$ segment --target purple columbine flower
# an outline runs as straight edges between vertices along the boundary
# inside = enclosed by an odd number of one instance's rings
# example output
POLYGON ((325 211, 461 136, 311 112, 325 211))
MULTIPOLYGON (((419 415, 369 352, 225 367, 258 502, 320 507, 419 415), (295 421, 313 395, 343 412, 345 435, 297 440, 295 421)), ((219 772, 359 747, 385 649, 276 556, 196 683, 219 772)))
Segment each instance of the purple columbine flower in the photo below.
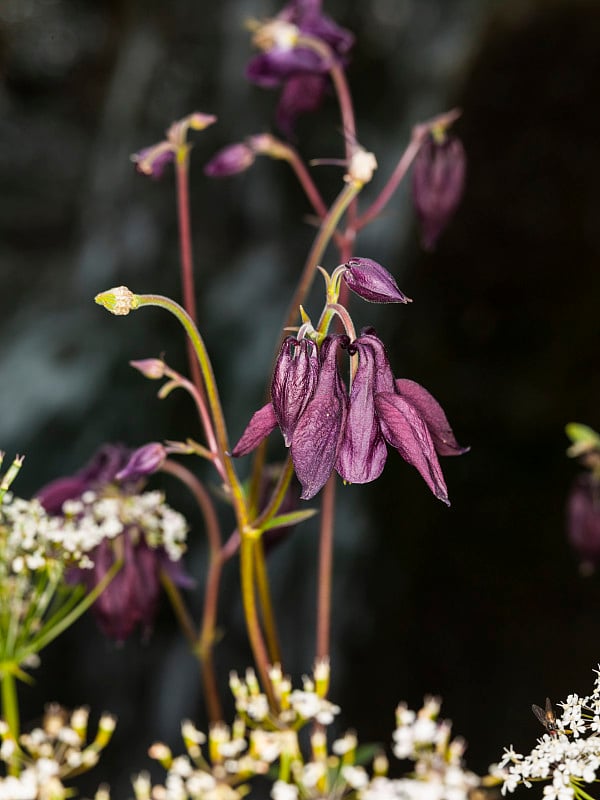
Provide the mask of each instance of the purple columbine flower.
MULTIPOLYGON (((407 379, 394 379, 383 343, 370 329, 366 329, 349 347, 347 337, 329 336, 323 342, 319 357, 318 375, 315 386, 312 362, 293 363, 289 343, 284 343, 273 379, 273 401, 255 413, 232 454, 238 456, 247 454, 279 424, 285 432, 296 474, 302 486, 301 499, 310 499, 322 488, 334 469, 349 483, 368 483, 379 477, 385 465, 388 444, 394 447, 406 461, 417 469, 435 496, 449 505, 447 489, 437 455, 457 455, 467 452, 456 440, 441 406, 422 386, 407 379), (349 396, 337 369, 337 355, 340 345, 358 356, 358 365, 349 396), (290 369, 289 385, 285 382, 290 369)), ((302 358, 310 358, 307 349, 302 358)))
POLYGON ((374 303, 405 303, 412 302, 401 291, 392 275, 382 266, 372 259, 353 257, 346 264, 347 269, 343 273, 342 278, 352 291, 366 301, 374 303))
MULTIPOLYGON (((147 633, 151 628, 156 612, 160 588, 160 574, 163 569, 177 585, 188 587, 192 584, 177 560, 172 559, 163 546, 156 546, 156 528, 147 531, 139 520, 133 524, 115 519, 114 523, 122 526, 122 531, 113 536, 106 536, 90 554, 93 565, 92 569, 72 569, 69 580, 82 583, 90 590, 103 578, 117 559, 123 558, 123 566, 93 605, 92 610, 100 627, 104 634, 119 641, 125 640, 139 623, 147 633)), ((39 491, 37 497, 48 513, 60 517, 65 501, 80 501, 85 504, 101 503, 105 498, 126 504, 135 502, 139 489, 140 465, 143 460, 140 453, 148 448, 137 450, 138 471, 133 470, 131 450, 121 445, 104 445, 86 466, 75 475, 54 480, 39 491), (124 473, 123 480, 119 482, 116 475, 124 473)), ((182 518, 171 510, 171 520, 182 518)))
POLYGON ((292 136, 297 117, 303 113, 316 110, 320 105, 328 85, 327 73, 331 67, 331 58, 342 64, 346 63, 348 54, 354 42, 354 36, 322 12, 321 0, 291 0, 274 19, 265 25, 254 39, 264 51, 250 60, 246 70, 246 77, 257 85, 267 88, 284 87, 277 114, 277 124, 286 135, 292 136), (329 58, 295 41, 298 35, 310 36, 326 44, 332 53, 329 58))
POLYGON ((581 560, 581 571, 588 574, 594 571, 600 562, 600 481, 592 473, 584 473, 576 477, 570 490, 567 506, 567 532, 570 543, 581 560))
POLYGON ((466 158, 463 146, 459 139, 447 135, 441 143, 430 134, 422 145, 415 159, 412 175, 412 191, 415 208, 420 222, 422 243, 426 250, 433 250, 439 237, 454 214, 463 195, 466 169, 466 158))
POLYGON ((437 402, 423 387, 412 381, 394 380, 383 343, 373 332, 363 331, 361 335, 350 347, 358 353, 359 362, 351 390, 348 418, 336 466, 338 472, 344 480, 350 483, 365 483, 376 479, 382 472, 387 455, 386 442, 394 447, 406 461, 417 469, 436 497, 449 505, 447 490, 437 455, 457 455, 467 451, 458 445, 443 411, 437 402))

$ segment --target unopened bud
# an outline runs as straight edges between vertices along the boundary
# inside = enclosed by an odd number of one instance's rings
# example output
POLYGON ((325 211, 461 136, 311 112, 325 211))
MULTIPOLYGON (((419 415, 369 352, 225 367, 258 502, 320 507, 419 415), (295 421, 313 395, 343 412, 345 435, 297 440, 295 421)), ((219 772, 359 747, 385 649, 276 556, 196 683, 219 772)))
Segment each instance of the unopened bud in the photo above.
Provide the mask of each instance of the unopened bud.
POLYGON ((354 153, 351 158, 348 168, 347 174, 344 176, 344 180, 348 183, 363 185, 370 182, 374 172, 377 168, 377 162, 374 154, 359 147, 354 153))
POLYGON ((166 459, 167 453, 163 445, 157 442, 151 442, 135 450, 124 468, 115 474, 115 478, 120 481, 135 481, 154 473, 159 470, 166 459))
POLYGON ((128 363, 140 372, 146 377, 154 380, 164 378, 166 366, 162 360, 158 359, 148 358, 149 359, 133 360, 128 363))
POLYGON ((115 315, 126 315, 139 306, 139 298, 125 286, 121 286, 110 289, 95 296, 95 302, 103 307, 111 313, 115 315))
POLYGON ((255 151, 247 143, 235 143, 224 148, 217 152, 209 162, 204 167, 204 173, 210 177, 225 177, 245 171, 254 163, 255 157, 255 151))
POLYGON ((372 259, 355 257, 350 259, 346 265, 347 269, 343 273, 342 278, 353 292, 369 302, 376 303, 407 303, 412 301, 402 293, 392 275, 383 267, 372 259))

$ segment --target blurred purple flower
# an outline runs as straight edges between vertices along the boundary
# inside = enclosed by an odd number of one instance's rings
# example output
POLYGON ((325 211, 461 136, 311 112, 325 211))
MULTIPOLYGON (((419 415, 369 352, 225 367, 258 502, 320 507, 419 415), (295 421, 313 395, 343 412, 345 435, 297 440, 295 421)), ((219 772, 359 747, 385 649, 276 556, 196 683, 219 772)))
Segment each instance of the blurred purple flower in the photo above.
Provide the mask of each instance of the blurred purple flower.
MULTIPOLYGON (((123 532, 112 538, 106 538, 89 554, 94 565, 92 569, 72 569, 69 577, 70 581, 82 583, 90 590, 104 577, 116 560, 123 558, 123 566, 93 605, 92 610, 103 633, 109 637, 121 641, 127 638, 139 623, 146 634, 150 631, 156 612, 160 586, 160 572, 165 571, 173 582, 187 588, 192 584, 179 562, 171 561, 163 547, 153 547, 147 542, 144 529, 138 524, 126 526, 123 532)), ((133 495, 139 491, 139 479, 151 461, 156 464, 156 454, 162 446, 155 443, 133 452, 122 445, 104 445, 84 468, 72 476, 60 478, 48 484, 38 492, 37 497, 47 512, 56 516, 62 515, 64 501, 80 499, 92 491, 98 498, 133 495)))
POLYGON ((208 163, 204 167, 204 173, 210 177, 227 177, 244 171, 250 167, 254 162, 255 158, 255 151, 247 143, 236 143, 227 146, 218 151, 208 163))
POLYGON ((455 137, 447 136, 440 143, 430 134, 423 143, 415 159, 412 175, 412 191, 415 208, 420 222, 422 243, 425 249, 433 251, 439 237, 454 214, 463 195, 466 169, 466 156, 462 143, 455 137))
POLYGON ((592 573, 600 562, 600 481, 590 473, 585 473, 576 477, 570 490, 567 506, 567 532, 570 543, 581 560, 581 570, 585 573, 592 573))
POLYGON ((264 51, 251 59, 246 68, 246 78, 264 88, 284 87, 277 113, 277 124, 286 135, 291 136, 297 118, 300 114, 314 111, 319 107, 328 85, 327 74, 332 65, 332 61, 345 65, 350 50, 354 42, 354 36, 322 12, 321 0, 291 0, 274 19, 264 25, 255 36, 255 41, 264 51), (298 36, 312 37, 327 46, 329 53, 323 53, 295 41, 298 36))
POLYGON ((167 452, 162 444, 157 442, 153 442, 145 445, 132 452, 125 466, 116 474, 115 478, 119 481, 137 481, 141 478, 146 477, 160 469, 167 456, 167 452))

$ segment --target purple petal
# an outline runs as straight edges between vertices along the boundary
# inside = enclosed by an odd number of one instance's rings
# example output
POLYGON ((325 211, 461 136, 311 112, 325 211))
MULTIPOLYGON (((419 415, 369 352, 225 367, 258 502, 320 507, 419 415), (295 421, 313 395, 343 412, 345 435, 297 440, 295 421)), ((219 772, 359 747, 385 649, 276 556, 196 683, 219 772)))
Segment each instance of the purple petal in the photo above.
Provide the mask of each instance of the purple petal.
POLYGON ((62 507, 65 501, 78 498, 89 488, 87 483, 82 477, 76 476, 57 479, 49 483, 38 492, 36 496, 48 514, 54 515, 58 515, 62 514, 62 507))
POLYGON ((347 268, 342 277, 351 290, 365 300, 375 303, 406 303, 410 300, 401 292, 393 276, 383 267, 373 260, 365 258, 352 258, 346 264, 347 268))
POLYGON ((252 82, 264 88, 273 88, 279 86, 285 81, 299 73, 323 73, 327 71, 329 66, 325 60, 314 51, 302 47, 288 49, 274 48, 267 52, 260 53, 251 59, 246 68, 246 78, 252 82))
POLYGON ((387 448, 382 436, 375 410, 374 391, 375 356, 372 347, 357 340, 355 344, 358 351, 359 363, 352 385, 349 402, 348 414, 337 459, 336 468, 341 477, 349 483, 368 483, 378 478, 384 467, 387 455, 387 448))
POLYGON ((314 112, 321 106, 327 84, 326 78, 318 74, 305 74, 292 77, 286 82, 279 99, 276 116, 277 127, 291 139, 294 135, 295 123, 300 115, 314 112))
POLYGON ((244 171, 250 167, 254 162, 255 158, 255 151, 245 143, 235 143, 224 148, 217 152, 209 162, 204 167, 204 173, 210 177, 227 177, 244 171))
POLYGON ((255 413, 248 424, 241 438, 231 452, 232 457, 240 457, 249 453, 257 447, 264 438, 266 438, 277 425, 277 422, 273 408, 272 403, 269 402, 255 413))
POLYGON ((373 383, 375 394, 394 391, 394 377, 389 362, 384 344, 375 333, 372 328, 368 328, 361 330, 361 334, 353 344, 359 348, 361 345, 370 347, 372 351, 374 360, 373 383))
POLYGON ((99 449, 85 467, 74 475, 56 479, 40 489, 36 496, 49 514, 57 515, 62 513, 62 505, 66 500, 79 498, 85 491, 101 489, 116 479, 116 474, 127 464, 131 451, 122 445, 106 444, 99 449))
POLYGON ((412 405, 424 420, 428 428, 438 454, 444 456, 460 455, 469 451, 470 447, 461 447, 455 437, 442 408, 432 395, 419 384, 411 380, 405 379, 395 379, 396 392, 412 405))
POLYGON ((347 412, 347 397, 344 385, 338 373, 336 360, 338 337, 327 337, 321 347, 321 366, 317 386, 313 397, 308 404, 295 429, 291 445, 291 454, 296 474, 303 488, 301 499, 310 499, 323 487, 332 472, 336 461, 347 412))
POLYGON ((416 468, 436 497, 449 505, 447 489, 432 439, 426 424, 415 408, 395 393, 382 393, 375 396, 375 403, 383 435, 389 444, 396 448, 404 460, 416 468))
POLYGON ((415 207, 421 226, 423 246, 430 250, 434 248, 437 240, 457 209, 463 194, 466 169, 466 156, 461 142, 454 137, 447 137, 444 142, 438 143, 430 136, 423 144, 415 159, 412 176, 412 190, 415 207))
POLYGON ((319 362, 315 344, 306 338, 299 341, 294 337, 287 337, 282 346, 275 367, 271 387, 271 396, 274 413, 284 438, 285 446, 289 447, 297 422, 313 395, 317 382, 319 370, 319 362))

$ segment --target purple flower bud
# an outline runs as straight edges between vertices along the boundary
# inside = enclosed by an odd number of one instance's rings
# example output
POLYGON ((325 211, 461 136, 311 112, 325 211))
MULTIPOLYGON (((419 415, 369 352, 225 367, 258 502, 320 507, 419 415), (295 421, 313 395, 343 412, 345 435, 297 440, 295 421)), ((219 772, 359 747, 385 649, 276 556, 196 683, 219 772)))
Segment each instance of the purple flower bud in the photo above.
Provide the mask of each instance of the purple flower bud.
POLYGON ((209 162, 204 167, 204 173, 210 177, 224 177, 236 174, 244 171, 250 167, 254 162, 255 158, 255 152, 247 143, 235 143, 224 148, 217 152, 209 162))
POLYGON ((342 277, 350 289, 362 298, 373 303, 406 303, 411 302, 400 290, 393 276, 383 267, 373 260, 365 258, 352 258, 346 264, 347 268, 342 277))
POLYGON ((145 148, 131 156, 131 161, 133 161, 138 172, 149 176, 155 179, 159 179, 164 173, 166 166, 174 161, 175 153, 171 143, 164 141, 156 145, 145 148))
POLYGON ((134 451, 131 456, 125 467, 118 472, 115 477, 120 481, 136 481, 157 471, 163 464, 167 456, 166 450, 161 443, 154 442, 143 446, 134 451))
POLYGON ((466 156, 461 142, 457 138, 448 136, 442 143, 438 142, 429 135, 422 145, 415 159, 412 176, 412 189, 415 208, 420 221, 423 246, 429 250, 433 250, 439 237, 459 205, 464 189, 466 166, 466 156))
POLYGON ((290 446, 294 430, 299 419, 313 395, 317 382, 319 370, 319 360, 315 344, 307 339, 298 340, 294 337, 287 337, 283 343, 275 367, 271 387, 271 396, 274 413, 282 433, 286 447, 290 446))
POLYGON ((594 571, 600 561, 600 482, 590 473, 584 473, 576 478, 571 488, 567 505, 567 530, 569 541, 581 560, 581 570, 588 574, 594 571))
POLYGON ((325 337, 321 347, 319 376, 313 397, 306 407, 295 428, 291 445, 291 454, 296 474, 303 488, 301 499, 310 499, 318 493, 329 477, 335 465, 346 420, 348 400, 345 386, 338 372, 336 360, 340 336, 325 337))

